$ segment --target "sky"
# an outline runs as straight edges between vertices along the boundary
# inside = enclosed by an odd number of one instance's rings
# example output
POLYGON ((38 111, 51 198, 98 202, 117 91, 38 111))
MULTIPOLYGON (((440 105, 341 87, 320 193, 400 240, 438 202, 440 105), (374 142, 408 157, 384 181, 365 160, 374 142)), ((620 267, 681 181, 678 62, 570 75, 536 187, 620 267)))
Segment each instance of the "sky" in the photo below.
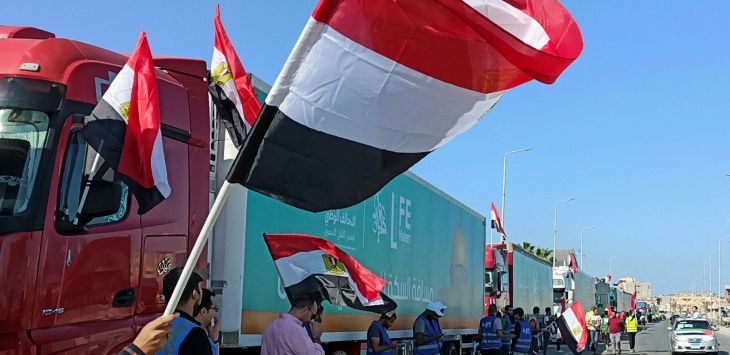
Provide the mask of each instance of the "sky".
MULTIPOLYGON (((730 176, 730 96, 730 30, 726 25, 730 0, 563 0, 564 5, 579 23, 584 39, 584 53, 554 84, 529 83, 508 92, 493 110, 472 129, 425 158, 412 169, 418 175, 486 216, 491 201, 500 206, 504 152, 530 146, 534 150, 509 156, 505 222, 508 240, 552 248, 553 214, 556 200, 576 198, 559 206, 557 248, 579 248, 582 228, 597 225, 584 233, 584 270, 595 276, 607 275, 613 259, 613 276, 633 276, 652 283, 652 294, 697 290, 718 290, 718 242, 722 244, 722 285, 730 284, 730 176)), ((213 39, 212 19, 217 2, 200 0, 103 2, 99 1, 26 1, 13 3, 13 11, 0 11, 0 24, 36 26, 67 38, 71 38, 121 52, 131 52, 140 31, 147 31, 152 53, 210 59, 213 39)), ((221 0, 223 22, 247 70, 272 84, 317 1, 313 0, 221 0)))

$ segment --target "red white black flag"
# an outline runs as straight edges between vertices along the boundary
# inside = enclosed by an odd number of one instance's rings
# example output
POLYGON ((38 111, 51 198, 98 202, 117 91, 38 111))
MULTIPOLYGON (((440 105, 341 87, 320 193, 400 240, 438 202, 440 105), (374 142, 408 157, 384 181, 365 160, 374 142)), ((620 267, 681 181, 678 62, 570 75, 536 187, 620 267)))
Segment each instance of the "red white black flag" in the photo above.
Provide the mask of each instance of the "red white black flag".
POLYGON ((382 292, 387 282, 370 271, 349 255, 327 240, 311 236, 290 234, 265 234, 264 238, 290 301, 294 300, 301 296, 317 295, 333 304, 383 314, 393 311, 398 306, 395 302, 382 292))
POLYGON ((571 271, 573 275, 577 274, 579 268, 578 266, 577 259, 576 259, 573 251, 571 249, 569 252, 569 262, 571 271))
POLYGON ((633 294, 632 293, 631 304, 631 310, 634 311, 636 310, 636 298, 637 294, 635 290, 633 294))
POLYGON ((469 129, 493 107, 506 90, 532 80, 552 83, 582 51, 582 39, 577 24, 557 0, 498 1, 494 0, 430 0, 408 1, 376 0, 320 0, 269 94, 262 112, 226 179, 310 212, 351 206, 371 196, 388 182, 427 155, 469 129))
POLYGON ((491 229, 495 229, 505 237, 506 237, 506 234, 502 225, 501 219, 494 203, 491 203, 491 229))
POLYGON ((170 195, 171 189, 168 181, 162 139, 157 81, 153 60, 145 33, 141 32, 135 49, 127 62, 114 79, 90 115, 86 117, 82 135, 87 142, 109 165, 112 169, 120 174, 139 204, 138 213, 143 215, 170 195))
POLYGON ((214 20, 215 33, 213 54, 211 64, 209 90, 217 111, 236 147, 240 146, 253 125, 262 107, 255 94, 251 81, 236 52, 227 34, 220 18, 220 4, 216 9, 216 14, 214 20))
POLYGON ((556 321, 561 334, 563 341, 574 354, 578 354, 585 349, 588 339, 588 330, 585 321, 585 313, 580 301, 576 301, 567 309, 566 309, 556 321))

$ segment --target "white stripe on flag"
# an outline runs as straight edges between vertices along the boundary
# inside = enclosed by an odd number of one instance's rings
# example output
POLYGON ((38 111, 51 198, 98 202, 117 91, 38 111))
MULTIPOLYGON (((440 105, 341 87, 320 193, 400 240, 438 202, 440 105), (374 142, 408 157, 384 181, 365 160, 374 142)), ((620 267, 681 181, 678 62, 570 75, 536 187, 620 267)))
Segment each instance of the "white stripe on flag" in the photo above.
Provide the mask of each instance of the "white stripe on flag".
POLYGON ((497 102, 503 92, 484 94, 447 83, 417 72, 352 41, 328 26, 310 19, 309 27, 313 27, 312 33, 319 34, 313 44, 311 38, 301 38, 286 67, 294 68, 297 64, 290 61, 302 61, 294 74, 284 70, 265 101, 270 106, 276 106, 291 119, 312 129, 335 136, 377 148, 402 153, 420 153, 435 150, 471 127, 497 102))
POLYGON ((166 198, 170 196, 171 192, 171 187, 168 180, 167 174, 165 157, 162 140, 162 132, 160 128, 157 133, 154 143, 151 156, 151 163, 152 174, 155 186, 162 196, 166 198))
POLYGON ((506 31, 537 50, 541 50, 550 40, 549 36, 540 23, 530 16, 503 0, 464 0, 469 6, 473 8, 482 15, 506 31))
POLYGON ((228 62, 224 54, 214 47, 211 65, 211 70, 217 68, 220 63, 224 63, 226 70, 232 77, 220 86, 223 92, 234 104, 245 126, 250 130, 250 126, 245 118, 243 106, 237 89, 235 83, 235 81, 230 70, 231 67, 228 62))
POLYGON ((308 277, 314 275, 329 275, 342 277, 346 277, 351 287, 355 290, 359 300, 364 305, 368 306, 385 304, 380 296, 369 302, 360 291, 350 276, 347 270, 343 273, 333 273, 328 270, 324 263, 323 256, 328 254, 322 250, 312 250, 314 251, 301 252, 285 257, 277 259, 274 261, 284 287, 288 287, 303 281, 308 277))
POLYGON ((135 76, 134 70, 126 63, 118 74, 117 74, 104 94, 102 99, 108 103, 119 115, 126 123, 128 120, 128 114, 122 114, 121 109, 122 105, 130 103, 131 97, 131 93, 135 76))

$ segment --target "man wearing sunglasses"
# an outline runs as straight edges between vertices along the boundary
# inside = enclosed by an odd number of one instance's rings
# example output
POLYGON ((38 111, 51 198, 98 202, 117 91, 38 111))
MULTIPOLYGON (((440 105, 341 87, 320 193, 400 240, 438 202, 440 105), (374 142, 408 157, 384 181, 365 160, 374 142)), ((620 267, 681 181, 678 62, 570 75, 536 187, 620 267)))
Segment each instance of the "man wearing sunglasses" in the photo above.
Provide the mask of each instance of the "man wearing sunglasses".
POLYGON ((216 303, 216 295, 210 290, 203 287, 201 302, 196 311, 195 319, 200 322, 201 326, 207 333, 211 344, 211 348, 213 355, 218 355, 219 351, 218 347, 220 323, 216 316, 218 311, 219 307, 216 303))

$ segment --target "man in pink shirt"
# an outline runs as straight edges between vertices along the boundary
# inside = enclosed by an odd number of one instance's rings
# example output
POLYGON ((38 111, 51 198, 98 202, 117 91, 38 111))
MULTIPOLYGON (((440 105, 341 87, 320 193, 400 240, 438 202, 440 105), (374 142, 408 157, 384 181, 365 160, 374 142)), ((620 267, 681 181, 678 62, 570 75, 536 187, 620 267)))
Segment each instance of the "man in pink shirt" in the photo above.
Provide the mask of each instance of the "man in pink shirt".
POLYGON ((321 304, 312 297, 303 297, 294 301, 288 313, 282 313, 278 318, 268 325, 263 334, 261 352, 262 355, 324 355, 325 353, 320 343, 320 339, 322 332, 322 327, 321 323, 313 320, 317 314, 321 304), (304 327, 304 323, 309 323, 312 334, 311 339, 304 327))

